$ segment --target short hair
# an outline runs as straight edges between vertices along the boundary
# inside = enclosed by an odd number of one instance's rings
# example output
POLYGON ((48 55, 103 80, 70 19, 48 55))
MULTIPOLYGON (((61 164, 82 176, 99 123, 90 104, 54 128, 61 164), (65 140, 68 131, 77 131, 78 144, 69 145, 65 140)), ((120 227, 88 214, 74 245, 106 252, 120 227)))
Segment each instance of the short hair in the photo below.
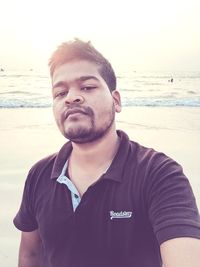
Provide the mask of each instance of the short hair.
POLYGON ((98 65, 99 67, 99 72, 101 76, 105 81, 110 91, 112 91, 116 89, 116 76, 114 71, 109 61, 98 51, 94 48, 90 41, 86 42, 83 41, 77 38, 74 38, 76 39, 66 42, 62 43, 55 51, 52 55, 49 61, 50 73, 50 74, 52 78, 54 72, 57 67, 71 61, 75 59, 81 59, 89 61, 94 63, 98 65))

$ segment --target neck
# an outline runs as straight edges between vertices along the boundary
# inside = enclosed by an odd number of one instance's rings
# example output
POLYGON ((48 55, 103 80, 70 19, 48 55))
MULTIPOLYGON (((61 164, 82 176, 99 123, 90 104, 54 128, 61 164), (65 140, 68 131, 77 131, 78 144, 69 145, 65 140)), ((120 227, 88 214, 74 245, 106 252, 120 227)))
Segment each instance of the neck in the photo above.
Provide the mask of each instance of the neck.
POLYGON ((84 144, 80 144, 72 143, 73 148, 71 156, 70 161, 76 162, 76 164, 85 168, 94 169, 105 165, 105 166, 111 163, 114 157, 115 156, 119 146, 119 138, 115 129, 113 130, 111 129, 106 135, 96 141, 84 144))

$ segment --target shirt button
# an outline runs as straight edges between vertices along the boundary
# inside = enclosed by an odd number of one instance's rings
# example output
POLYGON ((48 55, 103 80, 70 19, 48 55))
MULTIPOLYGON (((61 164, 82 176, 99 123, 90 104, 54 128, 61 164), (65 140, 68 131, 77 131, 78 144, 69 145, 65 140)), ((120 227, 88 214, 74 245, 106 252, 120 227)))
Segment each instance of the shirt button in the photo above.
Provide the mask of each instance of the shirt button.
POLYGON ((74 194, 75 198, 78 199, 80 197, 76 194, 74 194))

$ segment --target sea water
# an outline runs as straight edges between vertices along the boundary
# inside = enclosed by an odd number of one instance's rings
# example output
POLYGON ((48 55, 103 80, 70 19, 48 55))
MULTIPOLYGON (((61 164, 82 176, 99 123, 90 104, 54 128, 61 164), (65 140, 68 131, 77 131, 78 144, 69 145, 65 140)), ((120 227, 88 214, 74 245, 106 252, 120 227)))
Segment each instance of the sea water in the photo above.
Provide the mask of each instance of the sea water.
MULTIPOLYGON (((200 107, 200 71, 188 72, 171 72, 157 71, 145 72, 130 69, 116 73, 117 77, 117 87, 121 93, 123 106, 165 106, 172 107, 177 106, 200 107)), ((30 69, 32 70, 8 70, 0 71, 0 108, 11 108, 36 107, 41 108, 50 107, 52 104, 51 85, 51 81, 48 73, 44 71, 38 71, 30 69)))

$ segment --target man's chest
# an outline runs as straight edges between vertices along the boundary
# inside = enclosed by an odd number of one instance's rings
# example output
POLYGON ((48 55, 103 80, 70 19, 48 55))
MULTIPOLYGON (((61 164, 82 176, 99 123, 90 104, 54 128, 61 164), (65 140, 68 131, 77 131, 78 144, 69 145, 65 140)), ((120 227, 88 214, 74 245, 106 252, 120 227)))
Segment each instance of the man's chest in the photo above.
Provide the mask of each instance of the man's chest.
MULTIPOLYGON (((142 224, 144 224, 143 212, 138 210, 138 208, 133 197, 128 194, 124 193, 124 188, 122 188, 117 184, 105 181, 94 186, 89 187, 83 196, 79 205, 73 212, 71 194, 66 185, 57 183, 47 194, 41 196, 35 207, 39 230, 44 239, 54 243, 57 238, 62 242, 66 242, 65 240, 84 238, 89 242, 97 244, 101 247, 107 248, 115 246, 119 247, 128 245, 133 240, 138 238, 138 232, 142 224)), ((145 231, 145 227, 143 227, 143 231, 145 231)))
POLYGON ((144 216, 144 212, 138 208, 133 195, 123 193, 125 189, 118 184, 105 181, 103 182, 89 188, 83 196, 79 205, 75 211, 73 211, 71 194, 66 185, 57 183, 48 192, 48 196, 45 194, 41 195, 35 207, 36 217, 38 222, 39 230, 44 246, 49 250, 59 251, 66 260, 70 262, 72 255, 81 255, 85 261, 93 257, 94 261, 102 259, 113 264, 115 260, 126 265, 123 266, 132 266, 133 262, 138 261, 139 253, 147 251, 150 255, 154 249, 151 244, 155 242, 151 227, 144 216))

